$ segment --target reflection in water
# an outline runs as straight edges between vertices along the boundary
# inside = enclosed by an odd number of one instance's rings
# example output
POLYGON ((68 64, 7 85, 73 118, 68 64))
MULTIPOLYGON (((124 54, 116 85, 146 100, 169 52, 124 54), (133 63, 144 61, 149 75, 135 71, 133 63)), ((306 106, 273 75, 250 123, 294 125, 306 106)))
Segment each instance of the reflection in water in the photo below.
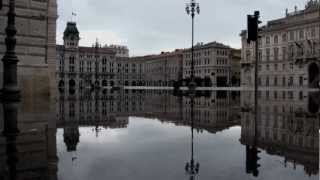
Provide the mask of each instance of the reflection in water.
POLYGON ((248 148, 248 146, 256 147, 256 146, 264 150, 271 155, 277 155, 283 157, 283 166, 287 167, 288 163, 292 163, 295 170, 297 165, 303 165, 306 174, 310 175, 317 175, 319 172, 318 166, 319 148, 319 136, 318 132, 319 126, 319 110, 318 106, 319 102, 319 93, 301 92, 290 91, 288 92, 284 91, 280 93, 276 91, 272 92, 267 91, 259 93, 259 104, 257 108, 257 119, 255 116, 254 107, 249 106, 253 102, 252 92, 242 92, 241 95, 242 110, 241 123, 241 143, 247 146, 247 170, 257 176, 259 164, 257 162, 259 159, 257 150, 248 148))
POLYGON ((196 175, 199 173, 200 164, 198 163, 199 162, 195 163, 194 158, 194 112, 195 96, 195 92, 191 92, 189 96, 191 103, 190 101, 191 113, 191 158, 190 162, 187 162, 185 166, 185 171, 189 174, 189 178, 190 180, 194 180, 196 175))
MULTIPOLYGON (((11 103, 2 103, 3 107, 0 128, 4 132, 0 139, 0 179, 57 179, 58 163, 58 155, 60 159, 59 168, 59 179, 88 179, 83 174, 84 169, 89 168, 93 172, 105 172, 104 165, 108 166, 107 171, 111 179, 151 179, 141 174, 148 174, 145 169, 141 170, 135 165, 130 166, 130 160, 137 164, 136 159, 147 163, 150 168, 151 174, 157 174, 159 170, 154 162, 169 164, 176 160, 181 165, 190 150, 185 148, 183 141, 190 143, 190 130, 184 131, 187 126, 191 128, 191 158, 184 166, 184 171, 188 174, 190 179, 207 179, 211 177, 218 179, 233 179, 225 173, 213 170, 228 167, 226 171, 240 178, 249 179, 252 175, 260 179, 268 178, 272 173, 284 179, 318 179, 319 133, 319 93, 287 91, 281 92, 274 91, 260 92, 258 107, 254 107, 254 92, 225 92, 221 91, 173 96, 171 92, 146 90, 134 91, 104 91, 83 91, 72 93, 61 93, 56 105, 57 117, 50 104, 43 100, 25 100, 19 104, 11 103), (239 154, 225 154, 225 161, 219 161, 215 150, 227 148, 230 143, 236 150, 239 145, 239 154), (169 151, 165 156, 155 155, 165 151, 167 147, 177 147, 180 151, 175 157, 168 158, 173 151, 169 151), (159 139, 163 144, 154 149, 148 145, 144 145, 152 137, 154 142, 159 139), (230 128, 241 126, 240 143, 230 128), (107 141, 103 150, 103 155, 99 156, 99 148, 103 139, 112 139, 113 144, 107 141), (147 126, 139 127, 139 119, 158 122, 162 124, 151 123, 147 126), (176 133, 166 136, 153 131, 155 126, 165 132, 176 133), (103 159, 102 164, 91 164, 78 169, 82 165, 86 164, 89 159, 99 162, 103 159), (212 145, 219 137, 224 137, 222 147, 212 145), (149 150, 141 156, 134 153, 137 148, 149 150), (61 138, 56 135, 56 127, 62 130, 61 138), (122 143, 124 137, 130 137, 134 140, 122 143), (90 131, 80 131, 84 127, 89 127, 90 131), (123 176, 111 176, 119 171, 123 176), (278 164, 274 164, 279 158, 284 159, 278 164), (194 151, 194 142, 197 142, 197 151, 194 151), (67 164, 79 158, 76 164, 67 164), (130 171, 133 167, 137 168, 131 173, 121 171, 130 171), (70 166, 74 166, 74 172, 70 173, 70 166), (183 144, 184 149, 179 149, 178 144, 183 144), (171 140, 175 136, 184 138, 171 140), (300 172, 299 167, 303 167, 304 173, 300 172), (194 133, 200 134, 194 140, 194 133), (63 147, 57 155, 57 148, 63 147), (72 178, 71 174, 80 174, 72 178), (165 136, 169 141, 162 140, 165 136), (77 152, 81 157, 74 156, 77 152), (129 117, 136 119, 129 121, 129 117), (199 173, 200 165, 201 161, 201 173, 199 173), (139 135, 135 133, 142 131, 139 135)), ((183 172, 178 171, 177 175, 169 172, 167 179, 182 179, 183 172)), ((101 179, 98 173, 93 179, 101 179)), ((231 151, 226 149, 226 153, 231 151)))
POLYGON ((47 100, 42 102, 38 101, 41 113, 48 113, 46 114, 36 114, 40 112, 32 108, 37 106, 29 104, 25 101, 21 102, 2 102, 3 112, 2 110, 3 117, 1 117, 1 128, 2 136, 0 136, 0 179, 8 180, 29 179, 54 180, 57 179, 56 173, 57 171, 57 164, 55 136, 55 119, 49 116, 54 114, 49 111, 44 111, 45 107, 43 105, 47 103, 47 100), (27 109, 23 106, 27 105, 27 109))

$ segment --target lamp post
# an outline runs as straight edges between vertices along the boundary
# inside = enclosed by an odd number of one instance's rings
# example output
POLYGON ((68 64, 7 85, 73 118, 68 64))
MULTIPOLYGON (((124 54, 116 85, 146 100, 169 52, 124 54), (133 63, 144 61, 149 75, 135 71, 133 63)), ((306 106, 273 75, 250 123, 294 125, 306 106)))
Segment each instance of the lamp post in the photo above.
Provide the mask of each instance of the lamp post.
POLYGON ((193 142, 194 138, 194 108, 195 100, 194 102, 195 94, 190 94, 191 102, 191 158, 190 162, 187 162, 185 166, 185 170, 188 175, 190 180, 194 180, 196 175, 198 175, 199 171, 200 164, 198 163, 199 162, 195 163, 194 158, 194 146, 193 142))
POLYGON ((2 60, 3 62, 3 87, 2 91, 3 99, 10 100, 19 100, 20 98, 20 91, 18 86, 17 77, 17 64, 19 60, 18 59, 15 52, 16 42, 16 36, 15 38, 17 31, 15 25, 15 0, 10 0, 9 3, 9 10, 7 14, 7 26, 5 30, 7 36, 5 40, 6 47, 6 51, 4 56, 2 60))
POLYGON ((187 14, 191 16, 192 20, 192 39, 191 58, 191 81, 189 85, 189 89, 190 88, 194 89, 196 85, 195 81, 194 72, 194 18, 196 14, 200 14, 200 8, 199 3, 196 3, 195 0, 191 0, 191 2, 186 4, 186 10, 187 14))

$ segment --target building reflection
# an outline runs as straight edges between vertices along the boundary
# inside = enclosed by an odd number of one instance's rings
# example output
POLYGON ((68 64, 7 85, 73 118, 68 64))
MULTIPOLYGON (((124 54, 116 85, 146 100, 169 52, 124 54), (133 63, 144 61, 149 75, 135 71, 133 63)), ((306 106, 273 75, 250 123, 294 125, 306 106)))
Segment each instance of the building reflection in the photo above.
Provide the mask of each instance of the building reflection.
MULTIPOLYGON (((200 133, 204 132, 215 133, 225 130, 231 127, 242 125, 240 143, 246 146, 246 172, 259 177, 260 163, 260 149, 268 154, 283 157, 283 165, 288 168, 303 165, 306 175, 318 175, 319 136, 320 92, 272 91, 259 93, 259 101, 257 109, 257 116, 255 116, 254 97, 253 92, 243 92, 239 93, 218 91, 207 93, 195 97, 174 95, 169 91, 139 90, 130 90, 118 91, 106 90, 90 91, 85 90, 73 92, 61 93, 53 108, 46 100, 26 99, 19 103, 10 103, 2 102, 0 128, 3 133, 0 137, 0 179, 57 179, 57 167, 56 128, 63 128, 63 138, 68 152, 77 151, 77 146, 81 140, 79 127, 90 127, 95 136, 99 136, 100 132, 110 129, 127 128, 129 123, 129 117, 144 117, 151 120, 156 119, 163 123, 169 123, 174 125, 191 127, 191 144, 193 148, 193 132, 200 133)), ((191 154, 191 159, 187 169, 191 168, 193 157, 191 154)), ((196 162, 193 166, 197 167, 196 162)))
MULTIPOLYGON (((129 121, 129 117, 142 117, 159 120, 163 123, 173 123, 178 126, 191 126, 191 98, 182 96, 174 96, 172 91, 136 90, 115 91, 109 90, 101 90, 95 91, 86 90, 73 93, 61 93, 57 104, 58 116, 57 126, 63 128, 64 132, 64 140, 68 151, 75 151, 80 140, 79 127, 92 127, 97 136, 101 130, 120 128, 127 128, 129 121)), ((208 97, 203 96, 195 98, 193 107, 194 109, 194 129, 198 132, 202 132, 205 130, 211 133, 215 133, 236 125, 240 125, 240 101, 239 96, 229 92, 210 92, 208 97)))
POLYGON ((56 180, 57 178, 57 162, 58 160, 56 154, 56 137, 55 139, 56 132, 54 111, 51 111, 51 108, 45 105, 46 100, 42 102, 37 100, 29 100, 25 99, 21 102, 2 102, 1 115, 3 115, 0 120, 0 128, 2 133, 0 136, 0 179, 9 180, 27 179, 56 180))
POLYGON ((261 91, 258 95, 257 119, 255 113, 253 105, 254 97, 254 92, 241 92, 241 99, 242 113, 241 118, 241 135, 240 142, 248 147, 246 156, 247 162, 247 172, 257 176, 259 165, 259 152, 256 148, 262 149, 271 155, 275 155, 283 157, 283 165, 288 168, 288 164, 292 164, 294 170, 298 164, 303 166, 306 174, 310 175, 317 175, 319 171, 318 161, 319 157, 319 114, 320 92, 289 91, 261 91))

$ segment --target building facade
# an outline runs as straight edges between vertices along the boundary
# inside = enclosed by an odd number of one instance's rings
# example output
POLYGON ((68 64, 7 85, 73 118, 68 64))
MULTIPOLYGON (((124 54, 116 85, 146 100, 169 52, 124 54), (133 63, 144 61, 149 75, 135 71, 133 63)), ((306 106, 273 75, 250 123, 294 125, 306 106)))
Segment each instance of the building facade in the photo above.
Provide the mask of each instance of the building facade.
MULTIPOLYGON (((56 0, 39 1, 27 0, 21 1, 16 1, 16 16, 17 40, 16 53, 19 59, 18 70, 18 83, 24 97, 36 96, 43 95, 47 96, 50 94, 54 95, 56 88, 55 78, 56 46, 56 30, 57 8, 57 4, 56 0)), ((3 0, 3 7, 0 11, 0 58, 1 60, 6 50, 5 43, 5 29, 7 25, 7 16, 9 0, 3 0)), ((3 65, 1 61, 0 66, 0 89, 3 84, 2 79, 3 65)))
POLYGON ((151 86, 172 86, 177 82, 181 80, 182 80, 182 60, 183 62, 182 55, 182 51, 180 50, 176 50, 173 52, 162 52, 161 54, 157 55, 145 56, 144 59, 144 64, 146 77, 146 85, 151 86))
MULTIPOLYGON (((190 69, 191 61, 191 49, 186 49, 182 50, 178 49, 172 52, 163 52, 159 54, 134 57, 129 57, 129 52, 128 47, 112 45, 103 47, 97 42, 91 47, 83 47, 79 46, 80 35, 75 22, 68 22, 64 34, 64 45, 57 45, 57 64, 56 71, 57 83, 60 90, 72 90, 95 87, 100 88, 105 88, 129 86, 157 86, 170 87, 180 85, 188 85, 179 83, 189 78, 191 73, 190 69)), ((232 85, 232 77, 237 78, 237 72, 231 71, 232 67, 237 68, 240 66, 235 52, 229 47, 216 42, 212 42, 204 45, 200 44, 195 47, 195 76, 202 81, 201 86, 215 86, 226 87, 232 85), (205 83, 204 79, 211 82, 205 83)))
POLYGON ((231 85, 234 86, 240 86, 241 82, 241 63, 240 65, 241 59, 241 50, 233 49, 231 52, 231 85))
MULTIPOLYGON (((205 44, 201 43, 197 44, 194 48, 194 62, 195 72, 194 74, 196 78, 209 79, 211 80, 210 86, 221 87, 226 87, 230 85, 231 63, 231 47, 215 42, 205 44)), ((192 58, 191 53, 191 49, 184 50, 183 59, 183 79, 190 78, 191 74, 191 64, 192 58)))
MULTIPOLYGON (((268 88, 272 87, 277 88, 281 87, 286 88, 319 88, 319 83, 320 38, 320 1, 309 0, 309 1, 303 10, 299 10, 296 6, 294 11, 290 13, 287 9, 286 12, 285 17, 267 22, 267 24, 261 28, 259 35, 258 45, 259 47, 258 53, 259 64, 258 69, 259 77, 258 82, 260 87, 264 87, 268 88)), ((254 84, 254 75, 255 47, 254 43, 248 44, 246 38, 247 40, 246 30, 241 33, 242 40, 241 83, 242 87, 252 87, 254 84)))
POLYGON ((127 85, 134 85, 143 84, 142 80, 143 76, 143 68, 140 61, 130 61, 128 54, 129 52, 127 48, 123 46, 106 46, 102 47, 97 41, 93 47, 83 47, 79 46, 80 35, 75 22, 68 22, 64 34, 64 45, 57 45, 57 65, 56 74, 58 86, 60 90, 69 90, 73 91, 79 89, 90 88, 95 87, 99 88, 104 87, 111 87, 127 85))

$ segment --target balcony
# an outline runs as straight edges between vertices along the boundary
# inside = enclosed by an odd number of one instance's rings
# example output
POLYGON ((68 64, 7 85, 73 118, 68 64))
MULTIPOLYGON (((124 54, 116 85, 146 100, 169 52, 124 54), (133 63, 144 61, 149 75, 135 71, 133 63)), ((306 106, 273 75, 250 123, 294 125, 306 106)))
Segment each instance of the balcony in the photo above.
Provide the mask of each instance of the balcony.
POLYGON ((296 64, 305 64, 311 61, 315 61, 320 60, 320 52, 317 52, 313 53, 307 53, 299 55, 297 53, 294 57, 293 55, 293 59, 295 63, 296 64))

